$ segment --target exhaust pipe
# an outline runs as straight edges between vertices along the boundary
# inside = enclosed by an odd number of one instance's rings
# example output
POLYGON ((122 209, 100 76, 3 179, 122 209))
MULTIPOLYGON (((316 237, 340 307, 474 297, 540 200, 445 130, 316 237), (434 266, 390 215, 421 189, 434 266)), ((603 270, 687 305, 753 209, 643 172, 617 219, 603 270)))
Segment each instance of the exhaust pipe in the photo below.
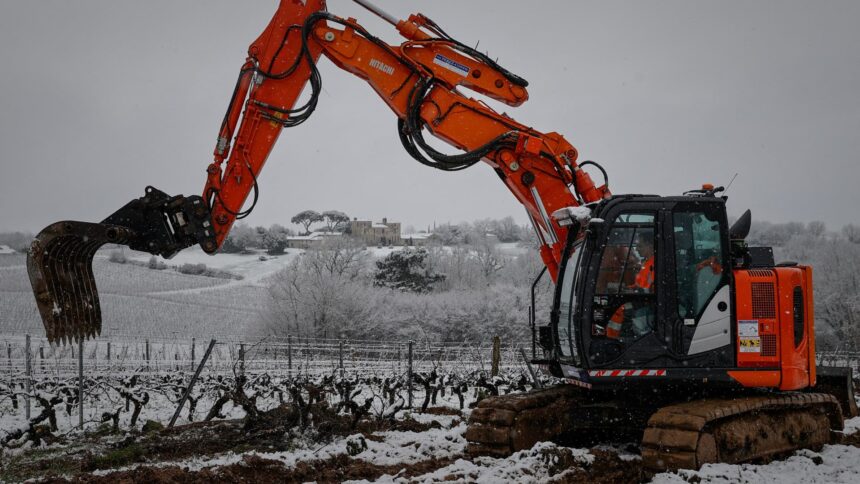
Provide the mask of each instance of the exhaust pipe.
POLYGON ((52 224, 41 231, 33 242, 27 256, 27 267, 37 306, 45 328, 48 340, 52 343, 69 343, 94 337, 100 334, 102 321, 98 293, 92 267, 94 256, 101 246, 109 243, 128 246, 132 249, 169 258, 181 250, 198 243, 208 252, 214 251, 217 245, 210 218, 210 209, 200 196, 170 196, 152 187, 147 187, 145 196, 130 202, 100 223, 65 221, 52 224))

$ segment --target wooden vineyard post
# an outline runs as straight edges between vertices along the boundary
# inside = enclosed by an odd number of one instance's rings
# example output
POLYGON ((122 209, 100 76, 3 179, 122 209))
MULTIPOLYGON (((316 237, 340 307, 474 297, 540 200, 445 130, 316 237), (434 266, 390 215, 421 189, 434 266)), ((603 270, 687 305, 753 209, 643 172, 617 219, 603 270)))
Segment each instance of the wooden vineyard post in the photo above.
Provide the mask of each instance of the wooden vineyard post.
POLYGON ((192 338, 191 347, 191 357, 190 368, 192 369, 194 368, 195 358, 196 342, 196 338, 192 338))
POLYGON ((413 391, 412 387, 413 377, 413 341, 408 341, 408 359, 407 378, 408 400, 408 408, 412 408, 413 400, 413 391))
POLYGON ((491 368, 491 376, 494 377, 498 376, 499 372, 500 358, 501 357, 500 352, 501 351, 500 344, 500 336, 494 336, 493 341, 492 353, 491 368))
POLYGON ((288 378, 292 378, 292 335, 288 336, 287 351, 288 374, 288 378))
POLYGON ((9 387, 10 391, 14 390, 13 386, 14 378, 14 370, 12 365, 11 354, 11 345, 8 341, 6 344, 7 348, 7 356, 9 375, 9 387))
POLYGON ((341 376, 342 378, 344 374, 343 353, 343 342, 342 338, 339 342, 339 367, 341 376))
POLYGON ((188 398, 193 387, 209 357, 216 342, 216 340, 212 339, 202 359, 183 394, 175 412, 169 423, 168 428, 172 428, 177 420, 184 405, 188 398))
POLYGON ((83 364, 84 342, 83 338, 79 338, 78 343, 78 397, 79 413, 78 425, 82 430, 84 420, 83 415, 84 411, 83 388, 84 385, 83 380, 83 364))
POLYGON ((245 371, 245 347, 244 343, 240 343, 239 352, 239 354, 240 374, 244 375, 245 371))
POLYGON ((26 375, 25 388, 27 394, 25 400, 25 416, 29 422, 31 415, 31 407, 30 396, 32 381, 32 373, 30 353, 31 349, 31 336, 27 333, 25 341, 25 367, 26 375))
POLYGON ((146 365, 148 371, 150 368, 150 347, 148 339, 146 340, 145 341, 145 353, 146 365))

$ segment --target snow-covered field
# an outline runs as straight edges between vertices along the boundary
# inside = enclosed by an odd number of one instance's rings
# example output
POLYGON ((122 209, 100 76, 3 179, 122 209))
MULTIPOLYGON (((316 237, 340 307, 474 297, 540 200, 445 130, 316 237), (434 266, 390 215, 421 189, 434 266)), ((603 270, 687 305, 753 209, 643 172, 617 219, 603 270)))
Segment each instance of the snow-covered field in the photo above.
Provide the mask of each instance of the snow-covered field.
MULTIPOLYGON (((103 318, 103 336, 132 334, 159 337, 170 337, 178 334, 189 337, 214 334, 254 334, 259 331, 260 313, 267 297, 266 278, 289 264, 301 251, 293 250, 281 256, 222 254, 210 257, 198 248, 189 249, 164 262, 168 267, 164 270, 153 270, 146 266, 150 258, 148 254, 125 250, 124 254, 131 263, 121 264, 108 261, 109 255, 114 249, 107 248, 98 253, 93 263, 96 282, 100 295, 103 318), (177 271, 183 264, 206 264, 207 268, 232 274, 238 277, 233 279, 184 274, 177 271)), ((0 255, 0 334, 41 334, 43 330, 36 308, 26 271, 24 254, 0 255)))

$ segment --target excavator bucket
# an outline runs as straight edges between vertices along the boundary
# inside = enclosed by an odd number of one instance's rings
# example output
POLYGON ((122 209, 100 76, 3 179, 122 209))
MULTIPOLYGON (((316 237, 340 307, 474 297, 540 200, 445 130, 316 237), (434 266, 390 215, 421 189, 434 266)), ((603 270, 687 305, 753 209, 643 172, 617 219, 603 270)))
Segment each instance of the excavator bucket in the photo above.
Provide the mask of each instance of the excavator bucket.
POLYGON ((152 187, 147 187, 145 196, 130 202, 100 223, 65 221, 52 224, 41 231, 33 242, 27 257, 27 266, 38 309, 44 324, 48 340, 52 343, 66 343, 94 337, 100 334, 102 320, 98 293, 92 265, 96 253, 101 246, 108 243, 128 246, 133 249, 169 258, 182 249, 198 243, 209 252, 214 252, 217 244, 211 225, 209 208, 201 197, 170 196, 152 187))
POLYGON ((125 244, 131 232, 126 227, 82 222, 66 221, 54 223, 42 230, 33 242, 27 258, 27 267, 39 312, 44 324, 49 342, 68 342, 97 336, 101 330, 101 316, 98 293, 92 267, 93 259, 98 248, 109 242, 125 244))

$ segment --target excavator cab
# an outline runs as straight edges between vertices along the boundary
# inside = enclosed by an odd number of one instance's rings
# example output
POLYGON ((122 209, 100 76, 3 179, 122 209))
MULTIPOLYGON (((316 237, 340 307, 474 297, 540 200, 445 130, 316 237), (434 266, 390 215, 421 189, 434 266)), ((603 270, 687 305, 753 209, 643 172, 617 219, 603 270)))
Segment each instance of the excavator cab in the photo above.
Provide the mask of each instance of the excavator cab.
POLYGON ((734 362, 729 325, 733 312, 731 273, 729 234, 724 199, 712 195, 675 197, 637 196, 617 196, 597 205, 584 235, 573 245, 560 287, 557 347, 548 349, 562 362, 589 369, 618 367, 643 369, 677 367, 731 366, 734 362), (700 326, 715 325, 722 327, 720 331, 696 332, 700 326))
POLYGON ((729 267, 729 242, 724 200, 717 197, 624 197, 612 201, 601 208, 602 223, 590 230, 578 268, 577 293, 571 291, 569 298, 580 302, 568 315, 567 324, 578 327, 581 337, 582 357, 590 367, 622 365, 646 368, 679 367, 682 361, 695 366, 728 366, 732 364, 731 337, 728 331, 721 331, 705 342, 695 333, 700 321, 720 319, 728 330, 731 313, 731 276, 722 268, 729 267))
POLYGON ((591 221, 574 236, 556 291, 556 306, 549 326, 542 328, 544 359, 536 361, 547 366, 552 374, 586 386, 612 389, 654 384, 654 379, 677 386, 719 388, 767 388, 783 390, 801 390, 816 387, 838 396, 846 415, 856 415, 850 375, 841 369, 816 370, 812 300, 812 268, 794 263, 776 264, 770 247, 749 247, 744 240, 751 226, 749 210, 731 228, 727 222, 725 199, 710 187, 671 197, 640 195, 614 196, 593 206, 591 221))

